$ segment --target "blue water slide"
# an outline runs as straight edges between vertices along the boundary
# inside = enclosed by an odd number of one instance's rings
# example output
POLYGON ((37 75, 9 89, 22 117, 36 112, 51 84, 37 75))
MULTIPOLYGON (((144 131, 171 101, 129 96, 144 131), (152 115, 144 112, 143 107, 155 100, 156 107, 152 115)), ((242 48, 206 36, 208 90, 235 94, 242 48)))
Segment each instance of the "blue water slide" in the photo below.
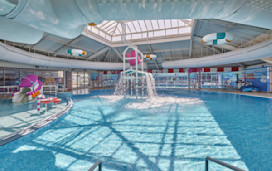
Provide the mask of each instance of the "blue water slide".
MULTIPOLYGON (((175 1, 169 0, 160 0, 156 1, 152 0, 124 0, 120 1, 114 0, 18 0, 18 4, 10 4, 10 0, 0 0, 0 6, 4 6, 2 17, 6 18, 41 31, 46 32, 70 39, 74 38, 81 34, 85 27, 89 23, 94 23, 98 24, 105 20, 122 20, 173 19, 218 19, 225 20, 236 23, 240 23, 265 28, 272 29, 272 21, 271 23, 272 13, 269 6, 257 6, 247 0, 222 0, 218 1, 210 0, 189 1, 179 0, 175 1)), ((0 38, 4 38, 9 40, 13 40, 13 38, 1 37, 0 38)), ((30 42, 26 37, 26 43, 30 42)), ((17 29, 12 31, 16 33, 17 29)))

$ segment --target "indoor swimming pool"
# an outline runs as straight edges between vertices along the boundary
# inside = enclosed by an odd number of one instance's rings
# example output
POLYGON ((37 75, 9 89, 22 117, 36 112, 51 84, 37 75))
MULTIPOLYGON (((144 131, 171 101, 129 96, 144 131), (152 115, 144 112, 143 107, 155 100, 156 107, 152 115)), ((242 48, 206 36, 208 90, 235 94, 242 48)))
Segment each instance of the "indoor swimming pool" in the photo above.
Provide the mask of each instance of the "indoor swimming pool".
MULTIPOLYGON (((171 89, 158 91, 159 96, 149 99, 122 98, 121 96, 113 96, 113 91, 109 90, 93 91, 89 94, 73 96, 74 106, 68 113, 49 125, 5 145, 0 147, 1 169, 6 170, 88 170, 99 158, 103 163, 103 170, 177 170, 190 171, 204 170, 204 160, 207 155, 247 170, 259 170, 266 171, 271 170, 272 160, 272 100, 270 99, 223 93, 171 89)), ((211 170, 224 170, 224 168, 211 162, 210 166, 211 170)))

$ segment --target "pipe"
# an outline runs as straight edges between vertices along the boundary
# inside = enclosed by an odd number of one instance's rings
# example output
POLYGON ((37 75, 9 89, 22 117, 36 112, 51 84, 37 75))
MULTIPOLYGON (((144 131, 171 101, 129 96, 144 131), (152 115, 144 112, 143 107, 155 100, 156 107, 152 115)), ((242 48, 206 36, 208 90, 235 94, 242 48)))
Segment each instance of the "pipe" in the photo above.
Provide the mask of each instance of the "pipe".
POLYGON ((202 67, 222 65, 226 64, 244 62, 263 58, 271 56, 272 40, 269 40, 252 46, 251 47, 243 48, 233 51, 226 53, 219 54, 198 58, 185 59, 172 61, 163 62, 162 65, 163 68, 183 68, 198 67, 202 67))
MULTIPOLYGON (((61 58, 50 57, 43 55, 34 53, 30 53, 18 48, 0 42, 0 60, 19 63, 27 64, 32 65, 50 67, 72 68, 84 69, 103 70, 122 70, 123 68, 123 64, 121 63, 98 62, 94 62, 82 60, 67 59, 61 58)), ((130 68, 129 64, 125 64, 127 68, 130 68)), ((147 66, 144 67, 147 68, 147 66)))
MULTIPOLYGON (((106 70, 123 70, 123 64, 121 63, 96 62, 68 59, 49 57, 44 55, 32 53, 27 52, 21 49, 10 46, 0 42, 0 60, 40 66, 50 67, 73 68, 85 69, 106 70)), ((226 53, 219 54, 200 58, 194 58, 163 62, 162 65, 163 68, 178 68, 201 67, 212 66, 243 62, 269 57, 271 56, 272 40, 266 41, 247 48, 244 48, 226 53)), ((129 63, 125 66, 129 69, 129 63)), ((146 64, 143 68, 147 68, 146 64)))

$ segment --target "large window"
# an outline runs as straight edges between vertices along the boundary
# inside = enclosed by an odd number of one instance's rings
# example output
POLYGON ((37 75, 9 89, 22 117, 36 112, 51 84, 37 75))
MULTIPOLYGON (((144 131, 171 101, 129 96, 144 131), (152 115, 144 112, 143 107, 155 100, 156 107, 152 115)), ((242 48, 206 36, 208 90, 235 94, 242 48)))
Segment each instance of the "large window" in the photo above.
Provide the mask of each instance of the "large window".
POLYGON ((4 81, 5 81, 4 85, 7 86, 18 85, 20 80, 20 70, 18 69, 5 69, 4 72, 4 81))
POLYGON ((153 75, 155 79, 155 84, 157 88, 167 88, 184 87, 188 87, 188 74, 186 73, 155 73, 153 75))
POLYGON ((72 88, 74 89, 89 88, 90 86, 90 74, 87 72, 72 72, 72 88))

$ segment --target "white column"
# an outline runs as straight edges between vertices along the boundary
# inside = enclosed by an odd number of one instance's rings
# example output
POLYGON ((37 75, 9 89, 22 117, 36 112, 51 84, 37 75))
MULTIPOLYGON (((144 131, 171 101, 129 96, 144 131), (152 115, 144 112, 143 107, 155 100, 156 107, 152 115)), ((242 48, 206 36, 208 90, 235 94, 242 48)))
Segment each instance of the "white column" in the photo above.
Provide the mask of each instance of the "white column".
POLYGON ((125 80, 126 75, 124 73, 123 78, 123 94, 125 98, 126 96, 126 78, 125 80))
POLYGON ((131 79, 130 80, 131 92, 131 97, 133 94, 133 82, 132 75, 130 75, 131 79))
POLYGON ((40 100, 41 96, 39 95, 38 94, 37 101, 37 113, 40 114, 40 100))
POLYGON ((144 76, 142 76, 142 96, 144 96, 144 76))

